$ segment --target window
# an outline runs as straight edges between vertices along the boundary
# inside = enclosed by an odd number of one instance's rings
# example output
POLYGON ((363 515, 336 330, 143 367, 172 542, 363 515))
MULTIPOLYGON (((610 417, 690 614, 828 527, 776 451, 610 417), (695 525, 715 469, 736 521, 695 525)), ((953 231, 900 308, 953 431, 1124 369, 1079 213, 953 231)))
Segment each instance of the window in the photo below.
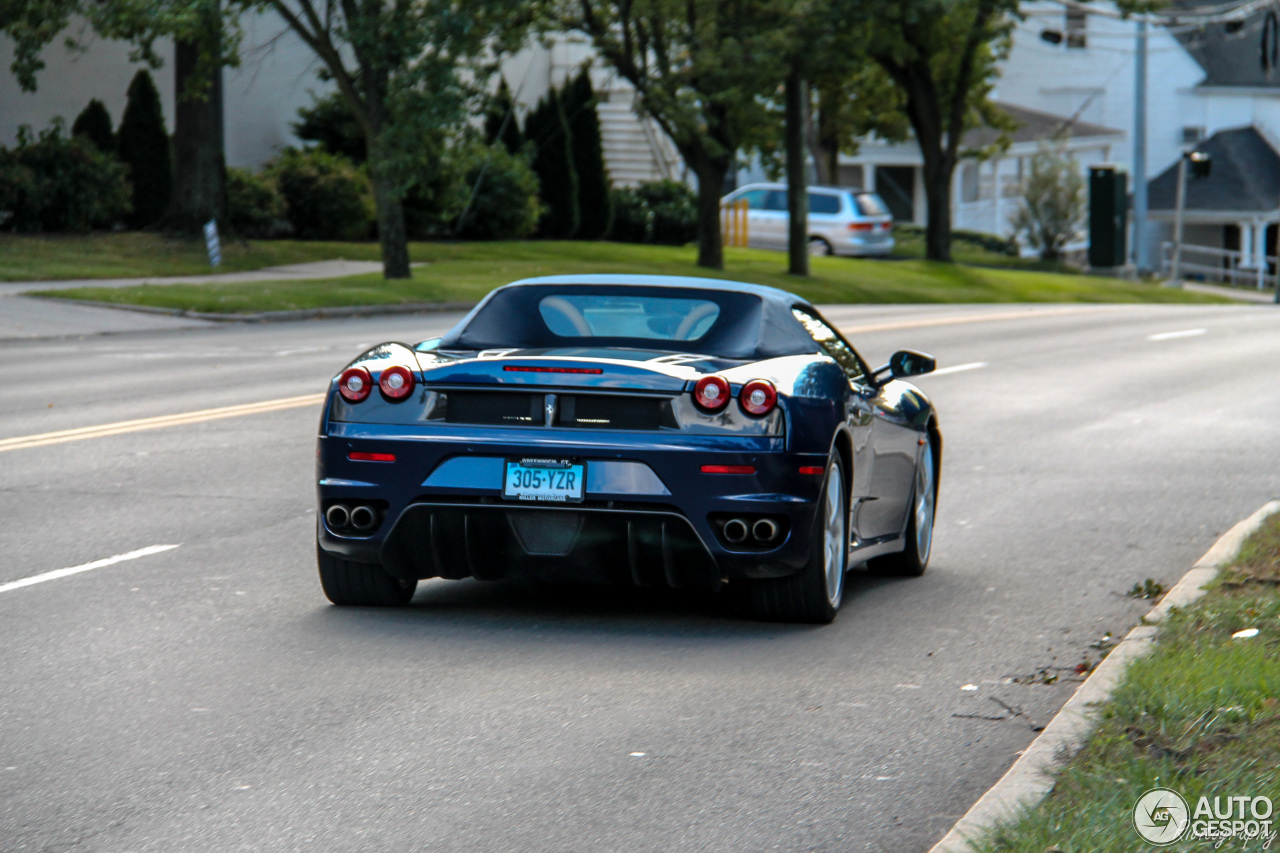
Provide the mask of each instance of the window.
POLYGON ((1087 29, 1087 10, 1073 6, 1069 6, 1065 12, 1066 46, 1070 49, 1084 49, 1087 45, 1086 33, 1087 29))
POLYGON ((815 214, 832 215, 840 213, 841 205, 839 196, 826 193, 808 193, 809 214, 815 214))
POLYGON ((852 196, 855 208, 861 215, 869 217, 885 216, 889 214, 887 207, 879 196, 873 193, 861 193, 852 196))
POLYGON ((671 298, 667 297, 563 294, 544 296, 538 303, 538 310, 548 329, 557 336, 576 338, 631 338, 688 341, 700 339, 720 316, 720 306, 708 300, 671 298))
POLYGON ((746 201, 750 209, 755 210, 763 209, 768 190, 758 189, 746 192, 733 199, 733 202, 746 201))
POLYGON ((979 163, 970 161, 962 164, 961 169, 961 203, 972 203, 979 200, 979 163))
POLYGON ((1182 143, 1185 145, 1196 145, 1205 139, 1205 126, 1184 126, 1182 129, 1182 143))
POLYGON ((785 190, 775 190, 768 190, 763 205, 763 210, 787 212, 787 194, 785 190))
POLYGON ((823 351, 837 362, 845 372, 851 382, 862 382, 868 372, 858 356, 851 346, 822 320, 802 309, 794 308, 793 314, 823 351))

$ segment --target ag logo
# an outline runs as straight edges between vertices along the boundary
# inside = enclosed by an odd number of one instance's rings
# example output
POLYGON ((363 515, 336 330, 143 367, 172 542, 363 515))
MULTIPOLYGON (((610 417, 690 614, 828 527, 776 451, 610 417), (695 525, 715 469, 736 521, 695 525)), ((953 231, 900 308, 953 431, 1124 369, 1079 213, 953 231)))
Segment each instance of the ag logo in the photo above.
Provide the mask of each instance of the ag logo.
POLYGON ((1189 824, 1189 809, 1185 800, 1177 792, 1164 788, 1155 788, 1143 794, 1135 805, 1133 812, 1133 822, 1135 830, 1145 841, 1158 846, 1170 844, 1182 837, 1189 824))

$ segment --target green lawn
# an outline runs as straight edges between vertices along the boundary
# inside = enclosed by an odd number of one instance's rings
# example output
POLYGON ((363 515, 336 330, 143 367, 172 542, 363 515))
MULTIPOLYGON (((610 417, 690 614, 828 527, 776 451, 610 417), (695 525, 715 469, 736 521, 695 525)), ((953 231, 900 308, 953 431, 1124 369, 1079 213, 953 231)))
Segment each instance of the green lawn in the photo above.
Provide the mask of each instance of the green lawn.
MULTIPOLYGON (((1178 791, 1194 814, 1200 797, 1267 796, 1280 806, 1280 516, 1274 516, 1249 540, 1235 564, 1220 575, 1204 598, 1185 610, 1176 610, 1163 626, 1154 653, 1132 665, 1102 714, 1100 724, 1083 750, 1058 774, 1052 794, 1018 824, 996 829, 978 849, 985 851, 1084 853, 1149 850, 1129 823, 1135 803, 1147 790, 1159 786, 1178 791), (1232 638, 1235 633, 1257 628, 1255 637, 1232 638)), ((1168 850, 1214 849, 1212 842, 1193 842, 1187 837, 1168 850)), ((1223 849, 1279 849, 1256 838, 1247 845, 1230 841, 1223 849)), ((1273 818, 1272 831, 1280 827, 1279 813, 1273 818)))
POLYGON ((378 244, 287 241, 224 242, 222 246, 223 262, 218 270, 210 269, 205 243, 201 240, 172 238, 152 233, 127 232, 40 236, 0 234, 0 281, 38 281, 190 275, 251 270, 268 266, 343 258, 350 260, 380 260, 378 244))
MULTIPOLYGON (((726 249, 726 270, 715 273, 695 266, 696 248, 592 242, 529 241, 486 243, 414 243, 410 255, 418 265, 409 281, 387 281, 377 274, 322 281, 259 282, 243 284, 153 285, 124 288, 87 288, 46 292, 49 296, 220 313, 244 313, 337 306, 474 301, 498 285, 529 276, 581 273, 626 273, 706 275, 772 285, 788 289, 815 302, 894 303, 1053 302, 1213 302, 1219 299, 1151 285, 1104 278, 1017 269, 1001 269, 911 260, 861 260, 842 258, 814 258, 811 278, 801 279, 785 274, 783 253, 744 249, 726 249)), ((290 244, 254 244, 251 248, 274 245, 283 253, 287 247, 330 246, 331 256, 357 257, 350 244, 290 244)), ((358 246, 372 252, 377 246, 358 246)))

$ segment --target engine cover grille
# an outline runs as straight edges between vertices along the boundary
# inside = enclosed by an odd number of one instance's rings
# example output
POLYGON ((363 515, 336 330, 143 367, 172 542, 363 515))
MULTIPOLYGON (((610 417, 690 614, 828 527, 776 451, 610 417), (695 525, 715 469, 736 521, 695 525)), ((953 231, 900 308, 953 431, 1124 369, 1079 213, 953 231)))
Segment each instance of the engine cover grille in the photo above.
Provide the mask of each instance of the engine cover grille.
POLYGON ((581 513, 553 511, 512 511, 508 516, 512 527, 526 552, 530 554, 549 556, 563 556, 571 550, 582 524, 581 513))

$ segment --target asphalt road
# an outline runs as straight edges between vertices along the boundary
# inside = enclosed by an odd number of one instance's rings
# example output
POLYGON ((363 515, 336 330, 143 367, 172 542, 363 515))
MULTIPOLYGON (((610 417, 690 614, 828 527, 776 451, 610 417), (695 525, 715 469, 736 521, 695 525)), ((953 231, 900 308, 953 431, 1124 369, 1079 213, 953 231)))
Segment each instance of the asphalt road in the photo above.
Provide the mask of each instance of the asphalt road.
POLYGON ((901 345, 932 351, 943 370, 918 382, 938 403, 946 443, 933 565, 922 579, 883 582, 854 574, 840 619, 825 628, 741 622, 709 596, 614 589, 427 581, 404 612, 327 606, 314 573, 313 443, 319 407, 307 400, 214 419, 204 416, 7 444, 6 439, 313 394, 365 343, 430 336, 454 318, 431 316, 202 328, 0 343, 0 851, 663 851, 915 851, 927 849, 1002 773, 1076 686, 1075 668, 1107 630, 1119 636, 1151 606, 1124 593, 1149 577, 1170 586, 1229 526, 1280 493, 1280 314, 1274 306, 833 308, 829 314, 877 364, 901 345), (159 545, 180 546, 23 587, 11 583, 159 545))

